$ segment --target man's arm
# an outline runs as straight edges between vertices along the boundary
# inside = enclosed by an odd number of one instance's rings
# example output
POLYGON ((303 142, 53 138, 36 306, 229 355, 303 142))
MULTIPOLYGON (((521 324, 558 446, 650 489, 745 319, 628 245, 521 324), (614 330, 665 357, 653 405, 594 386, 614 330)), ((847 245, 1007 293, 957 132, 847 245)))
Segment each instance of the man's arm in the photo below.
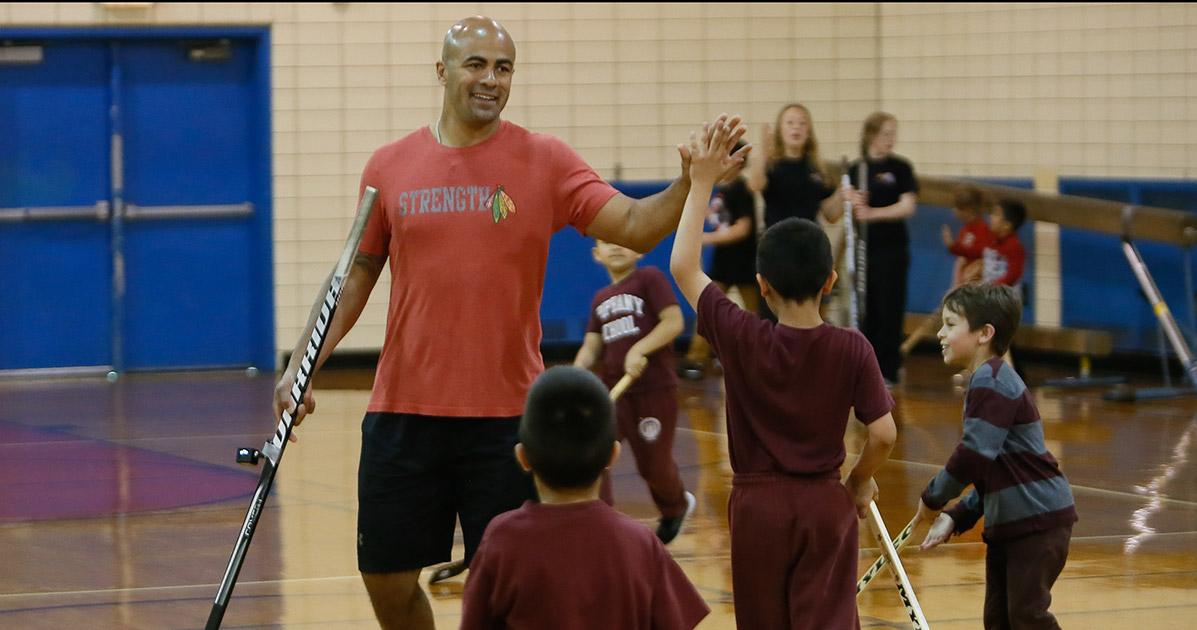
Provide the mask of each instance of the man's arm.
MULTIPOLYGON (((311 374, 316 373, 341 339, 347 334, 357 320, 365 306, 386 262, 386 257, 357 252, 348 272, 334 316, 325 335, 325 341, 311 374)), ((280 414, 285 408, 295 416, 294 426, 298 427, 305 415, 315 410, 311 387, 309 388, 303 404, 296 410, 290 395, 290 391, 307 345, 313 324, 309 324, 303 332, 275 389, 275 413, 280 414)), ((318 298, 309 316, 309 321, 314 323, 316 315, 323 306, 323 297, 327 294, 332 278, 331 272, 318 293, 318 298)))
MULTIPOLYGON (((681 174, 666 190, 642 199, 634 199, 621 193, 615 195, 603 206, 586 231, 588 236, 622 245, 641 253, 647 253, 677 227, 680 214, 691 189, 690 171, 691 150, 683 145, 678 145, 681 162, 681 174)), ((722 175, 739 166, 748 155, 748 146, 736 154, 736 159, 725 161, 722 175)), ((725 120, 734 130, 740 126, 741 117, 722 114, 718 120, 721 125, 725 120)), ((740 129, 737 139, 744 134, 740 129)))
MULTIPOLYGON (((614 196, 603 206, 586 231, 586 235, 624 246, 641 253, 647 253, 672 231, 677 224, 682 207, 691 187, 689 175, 684 172, 682 176, 675 180, 663 191, 642 199, 634 199, 621 193, 614 196)), ((683 169, 688 168, 689 157, 683 153, 683 169)))
POLYGON ((594 332, 587 332, 574 360, 573 365, 585 369, 591 369, 596 362, 601 357, 603 350, 603 343, 601 334, 594 332))

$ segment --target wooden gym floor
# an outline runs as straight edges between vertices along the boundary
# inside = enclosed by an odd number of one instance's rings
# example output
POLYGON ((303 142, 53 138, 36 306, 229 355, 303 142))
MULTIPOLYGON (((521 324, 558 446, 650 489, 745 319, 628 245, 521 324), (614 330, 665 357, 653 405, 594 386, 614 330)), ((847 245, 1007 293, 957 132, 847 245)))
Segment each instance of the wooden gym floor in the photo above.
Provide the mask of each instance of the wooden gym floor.
MULTIPOLYGON (((233 373, 130 375, 113 385, 100 380, 0 381, 0 628, 128 628, 163 629, 202 628, 257 480, 257 471, 233 463, 236 446, 259 446, 275 427, 270 408, 272 377, 233 373)), ((1039 387, 1034 390, 1051 448, 1072 482, 1081 519, 1074 529, 1069 563, 1055 589, 1053 609, 1065 628, 1186 628, 1197 612, 1197 399, 1128 403, 1103 402, 1100 390, 1066 391, 1039 387)), ((299 443, 289 447, 225 619, 225 628, 376 628, 355 564, 356 467, 361 421, 372 373, 328 371, 316 377, 318 413, 302 426, 299 443)), ((713 609, 701 629, 734 628, 725 507, 730 486, 723 421, 721 379, 712 376, 698 382, 682 381, 676 456, 686 484, 700 497, 696 515, 670 549, 713 609)), ((889 463, 879 473, 880 507, 893 536, 911 518, 921 489, 947 458, 960 434, 960 396, 937 357, 922 355, 908 361, 906 382, 895 390, 900 437, 889 463)), ((932 552, 907 551, 903 560, 931 625, 936 629, 979 628, 983 597, 984 547, 976 530, 932 552)), ((904 628, 904 613, 888 575, 881 575, 859 601, 863 628, 904 628)), ((648 524, 655 520, 654 509, 628 457, 615 470, 617 507, 648 524)), ((462 578, 430 588, 439 628, 458 626, 462 578)), ((869 537, 861 535, 861 572, 878 554, 869 537)), ((1060 375, 1059 369, 1031 365, 1031 384, 1060 375)), ((847 436, 850 452, 861 440, 858 425, 847 436)))

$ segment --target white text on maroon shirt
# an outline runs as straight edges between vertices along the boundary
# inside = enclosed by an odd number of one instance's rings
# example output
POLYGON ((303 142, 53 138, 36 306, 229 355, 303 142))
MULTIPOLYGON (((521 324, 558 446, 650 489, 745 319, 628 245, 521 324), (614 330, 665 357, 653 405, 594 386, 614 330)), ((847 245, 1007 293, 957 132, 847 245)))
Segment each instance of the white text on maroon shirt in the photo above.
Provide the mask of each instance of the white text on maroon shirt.
POLYGON ((613 317, 619 317, 602 325, 602 334, 604 343, 608 343, 621 338, 639 334, 639 330, 634 321, 634 316, 643 316, 644 299, 636 296, 627 294, 619 294, 606 299, 596 307, 596 314, 600 320, 607 320, 613 317))

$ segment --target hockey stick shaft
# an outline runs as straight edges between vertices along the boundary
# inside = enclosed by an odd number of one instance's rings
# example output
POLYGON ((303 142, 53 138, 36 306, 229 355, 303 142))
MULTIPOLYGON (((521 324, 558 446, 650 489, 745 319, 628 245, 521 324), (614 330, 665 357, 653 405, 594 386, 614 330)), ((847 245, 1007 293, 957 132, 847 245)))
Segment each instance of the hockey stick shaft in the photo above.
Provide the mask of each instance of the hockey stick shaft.
MULTIPOLYGON (((855 257, 856 255, 855 286, 858 303, 858 322, 863 322, 867 316, 868 266, 868 248, 867 243, 868 233, 867 224, 862 221, 859 226, 856 242, 855 257)), ((862 157, 857 169, 857 183, 858 189, 868 203, 868 166, 866 160, 862 157)))
POLYGON ((841 190, 844 195, 843 208, 844 215, 842 219, 844 227, 845 242, 844 247, 845 264, 847 273, 846 284, 849 288, 849 325, 854 328, 859 328, 859 293, 856 289, 857 261, 856 238, 852 203, 845 194, 851 189, 849 170, 849 164, 847 158, 843 157, 841 163, 841 190))
POLYGON ((617 401, 632 383, 636 379, 630 374, 625 374, 610 391, 610 398, 612 402, 617 401))
MULTIPOLYGON (((888 560, 884 552, 870 567, 860 579, 857 584, 857 595, 859 596, 878 573, 888 564, 888 560)), ((900 553, 907 544, 918 521, 917 516, 908 523, 893 542, 896 552, 900 553)))
MULTIPOLYGON (((207 621, 206 630, 216 630, 221 624, 267 497, 272 486, 283 453, 293 429, 294 417, 285 409, 281 414, 276 432, 263 447, 262 454, 266 456, 262 472, 207 621)), ((311 330, 305 352, 289 394, 297 410, 310 387, 312 373, 324 344, 328 328, 334 316, 348 271, 362 236, 378 190, 366 186, 348 240, 334 271, 319 311, 308 325, 311 330)))
POLYGON ((929 626, 907 575, 896 550, 891 540, 876 503, 872 502, 869 506, 868 516, 876 538, 882 548, 882 552, 886 556, 898 590, 899 595, 914 630, 928 630, 929 626))

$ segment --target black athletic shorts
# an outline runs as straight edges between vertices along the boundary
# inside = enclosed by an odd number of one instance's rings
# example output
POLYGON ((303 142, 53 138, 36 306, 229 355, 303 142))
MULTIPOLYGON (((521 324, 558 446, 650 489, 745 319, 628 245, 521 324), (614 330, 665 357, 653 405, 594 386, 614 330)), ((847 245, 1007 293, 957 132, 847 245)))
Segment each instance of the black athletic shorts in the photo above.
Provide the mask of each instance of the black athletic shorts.
POLYGON ((462 524, 467 562, 472 559, 487 524, 496 515, 519 507, 526 500, 536 498, 531 476, 524 473, 514 458, 519 418, 452 418, 390 413, 367 413, 362 424, 362 444, 358 478, 358 567, 362 573, 387 573, 414 570, 449 560, 458 516, 462 524))

